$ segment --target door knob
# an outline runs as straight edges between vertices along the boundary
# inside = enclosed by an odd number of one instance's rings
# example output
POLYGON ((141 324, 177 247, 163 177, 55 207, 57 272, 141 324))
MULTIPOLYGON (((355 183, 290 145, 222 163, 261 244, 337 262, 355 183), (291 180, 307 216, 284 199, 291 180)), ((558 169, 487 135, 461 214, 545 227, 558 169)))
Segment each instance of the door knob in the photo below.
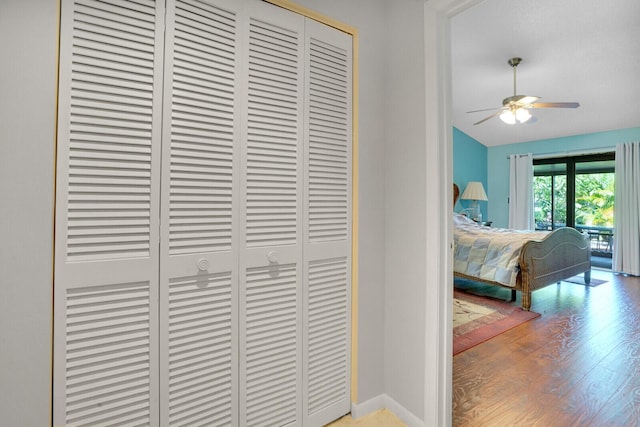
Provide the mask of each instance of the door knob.
POLYGON ((209 262, 206 258, 202 258, 197 261, 197 266, 200 271, 207 271, 209 268, 209 262))

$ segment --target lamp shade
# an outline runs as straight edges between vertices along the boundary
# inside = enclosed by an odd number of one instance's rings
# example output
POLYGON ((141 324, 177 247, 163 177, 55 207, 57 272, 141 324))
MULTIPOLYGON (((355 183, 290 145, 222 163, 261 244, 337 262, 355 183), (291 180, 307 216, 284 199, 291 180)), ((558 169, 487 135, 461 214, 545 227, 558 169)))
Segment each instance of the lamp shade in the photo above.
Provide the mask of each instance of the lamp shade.
POLYGON ((486 195, 485 191, 481 182, 469 182, 466 187, 460 198, 467 200, 478 200, 487 201, 488 199, 486 195))

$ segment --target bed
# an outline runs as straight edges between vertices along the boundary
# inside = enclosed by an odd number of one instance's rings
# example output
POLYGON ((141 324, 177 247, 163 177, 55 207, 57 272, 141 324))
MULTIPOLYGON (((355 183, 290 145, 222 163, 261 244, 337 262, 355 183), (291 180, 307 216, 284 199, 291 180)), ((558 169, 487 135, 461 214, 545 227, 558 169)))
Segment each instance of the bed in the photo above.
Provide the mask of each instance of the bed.
MULTIPOLYGON (((480 282, 501 286, 512 290, 512 300, 515 300, 516 291, 520 291, 523 310, 530 310, 532 292, 546 286, 582 273, 586 284, 590 282, 591 263, 590 256, 590 240, 588 235, 569 227, 557 229, 551 232, 514 230, 487 227, 476 223, 462 215, 454 213, 454 276, 480 282)), ((454 183, 454 206, 460 191, 454 183)))

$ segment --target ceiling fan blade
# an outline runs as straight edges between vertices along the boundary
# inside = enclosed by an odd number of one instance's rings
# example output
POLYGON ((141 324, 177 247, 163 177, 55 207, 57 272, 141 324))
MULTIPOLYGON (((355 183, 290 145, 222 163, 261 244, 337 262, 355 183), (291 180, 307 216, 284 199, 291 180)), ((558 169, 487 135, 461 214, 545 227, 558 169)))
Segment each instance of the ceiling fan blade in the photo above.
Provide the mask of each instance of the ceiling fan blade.
POLYGON ((490 108, 475 110, 465 112, 468 113, 473 113, 487 111, 495 110, 501 107, 492 107, 494 108, 490 108))
POLYGON ((502 110, 501 108, 500 110, 499 110, 492 114, 473 124, 473 125, 477 125, 482 123, 488 120, 501 114, 502 110))
POLYGON ((538 102, 531 104, 531 108, 576 108, 580 106, 581 105, 577 102, 538 102))

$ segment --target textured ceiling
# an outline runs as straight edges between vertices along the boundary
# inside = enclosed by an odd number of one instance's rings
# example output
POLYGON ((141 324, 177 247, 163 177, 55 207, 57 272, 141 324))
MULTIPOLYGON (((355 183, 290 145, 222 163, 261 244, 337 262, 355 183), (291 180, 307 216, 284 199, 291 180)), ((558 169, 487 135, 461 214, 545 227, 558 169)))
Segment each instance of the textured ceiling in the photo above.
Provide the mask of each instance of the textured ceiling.
POLYGON ((452 19, 452 69, 453 125, 486 146, 492 146, 640 126, 640 0, 486 0, 452 19), (533 109, 535 123, 508 125, 495 117, 479 125, 472 125, 493 112, 489 111, 468 114, 467 111, 501 106, 503 98, 513 95, 513 71, 506 61, 515 55, 524 59, 517 69, 517 94, 540 96, 540 102, 557 102, 578 101, 581 107, 575 109, 533 109))

